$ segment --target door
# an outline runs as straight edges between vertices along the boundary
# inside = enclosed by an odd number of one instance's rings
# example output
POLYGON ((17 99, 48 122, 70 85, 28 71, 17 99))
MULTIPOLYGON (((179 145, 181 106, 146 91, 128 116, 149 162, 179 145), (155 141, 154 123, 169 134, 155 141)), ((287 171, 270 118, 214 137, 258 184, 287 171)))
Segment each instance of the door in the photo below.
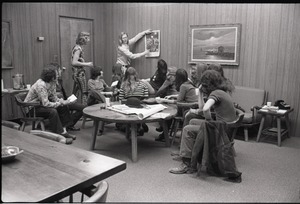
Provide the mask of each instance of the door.
MULTIPOLYGON (((60 61, 61 66, 66 68, 62 75, 63 79, 63 85, 66 91, 67 96, 70 96, 72 92, 74 82, 72 77, 71 54, 72 49, 75 45, 78 33, 83 31, 88 32, 91 34, 89 43, 83 47, 84 54, 84 58, 86 62, 92 61, 93 63, 94 57, 93 46, 94 42, 93 37, 93 20, 89 19, 75 18, 69 17, 65 17, 59 16, 60 32, 60 50, 61 56, 60 61)), ((88 68, 86 68, 86 73, 87 81, 90 77, 90 72, 88 68)))

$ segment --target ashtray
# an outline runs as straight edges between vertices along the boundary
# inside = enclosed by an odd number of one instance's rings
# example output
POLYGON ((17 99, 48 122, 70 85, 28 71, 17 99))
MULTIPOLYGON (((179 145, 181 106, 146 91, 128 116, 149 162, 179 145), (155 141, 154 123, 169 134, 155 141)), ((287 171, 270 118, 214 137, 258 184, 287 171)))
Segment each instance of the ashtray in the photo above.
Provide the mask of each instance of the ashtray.
POLYGON ((2 151, 1 154, 2 158, 2 162, 5 162, 14 160, 16 156, 22 153, 23 151, 22 149, 21 151, 18 147, 12 146, 4 146, 6 147, 2 147, 2 151))

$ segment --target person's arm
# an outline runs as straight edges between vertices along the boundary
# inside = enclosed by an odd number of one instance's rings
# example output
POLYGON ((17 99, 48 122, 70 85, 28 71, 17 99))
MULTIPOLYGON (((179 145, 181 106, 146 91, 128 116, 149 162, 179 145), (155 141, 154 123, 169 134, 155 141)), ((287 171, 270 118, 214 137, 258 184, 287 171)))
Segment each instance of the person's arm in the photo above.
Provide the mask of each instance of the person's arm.
POLYGON ((156 93, 157 98, 158 97, 162 97, 161 96, 166 94, 167 89, 172 83, 171 84, 170 80, 165 80, 165 82, 163 84, 156 93))
POLYGON ((212 120, 210 109, 215 103, 215 100, 211 99, 208 99, 206 103, 204 104, 203 109, 203 113, 206 120, 212 120))
POLYGON ((143 36, 152 32, 151 29, 149 29, 144 31, 143 31, 139 33, 134 37, 132 38, 128 41, 128 45, 130 46, 135 43, 143 37, 143 36))
POLYGON ((135 54, 133 53, 128 49, 124 47, 120 46, 117 48, 126 56, 131 59, 134 59, 139 58, 149 53, 150 51, 148 50, 143 51, 145 52, 139 53, 135 53, 135 54))
POLYGON ((46 86, 39 86, 38 88, 37 86, 37 90, 36 88, 38 98, 42 105, 42 106, 47 107, 51 107, 56 108, 62 104, 60 99, 59 101, 59 99, 54 102, 49 101, 48 90, 47 92, 46 86))
POLYGON ((88 89, 91 90, 97 90, 98 89, 94 80, 90 79, 88 81, 88 89))
POLYGON ((74 66, 82 66, 91 67, 93 66, 93 62, 80 62, 79 60, 80 52, 82 52, 78 49, 79 50, 76 50, 73 56, 73 58, 71 64, 74 66))

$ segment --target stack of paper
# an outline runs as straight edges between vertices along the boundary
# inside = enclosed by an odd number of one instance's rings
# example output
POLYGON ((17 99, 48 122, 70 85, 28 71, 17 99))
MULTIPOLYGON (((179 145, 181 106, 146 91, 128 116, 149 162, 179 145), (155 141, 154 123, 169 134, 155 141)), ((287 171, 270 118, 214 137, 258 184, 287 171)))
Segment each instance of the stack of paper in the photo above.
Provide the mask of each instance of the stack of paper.
POLYGON ((107 109, 108 109, 125 114, 136 114, 140 120, 144 119, 152 115, 165 109, 166 108, 164 105, 160 104, 148 105, 144 105, 144 108, 133 108, 126 106, 128 105, 122 104, 120 105, 114 105, 110 107, 107 107, 107 109))

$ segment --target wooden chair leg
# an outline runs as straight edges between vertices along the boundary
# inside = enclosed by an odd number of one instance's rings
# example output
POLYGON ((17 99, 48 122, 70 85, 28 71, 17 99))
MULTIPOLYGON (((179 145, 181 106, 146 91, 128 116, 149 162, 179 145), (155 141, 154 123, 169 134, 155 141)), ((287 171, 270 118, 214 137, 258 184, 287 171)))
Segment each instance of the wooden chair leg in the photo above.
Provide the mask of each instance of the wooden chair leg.
POLYGON ((84 129, 85 127, 86 118, 87 117, 83 116, 82 124, 81 128, 84 129))
POLYGON ((244 127, 244 136, 246 143, 248 140, 248 128, 246 127, 244 127))
POLYGON ((24 131, 26 122, 23 122, 21 128, 22 131, 24 131))
POLYGON ((45 126, 43 121, 40 121, 42 131, 45 131, 45 126))

